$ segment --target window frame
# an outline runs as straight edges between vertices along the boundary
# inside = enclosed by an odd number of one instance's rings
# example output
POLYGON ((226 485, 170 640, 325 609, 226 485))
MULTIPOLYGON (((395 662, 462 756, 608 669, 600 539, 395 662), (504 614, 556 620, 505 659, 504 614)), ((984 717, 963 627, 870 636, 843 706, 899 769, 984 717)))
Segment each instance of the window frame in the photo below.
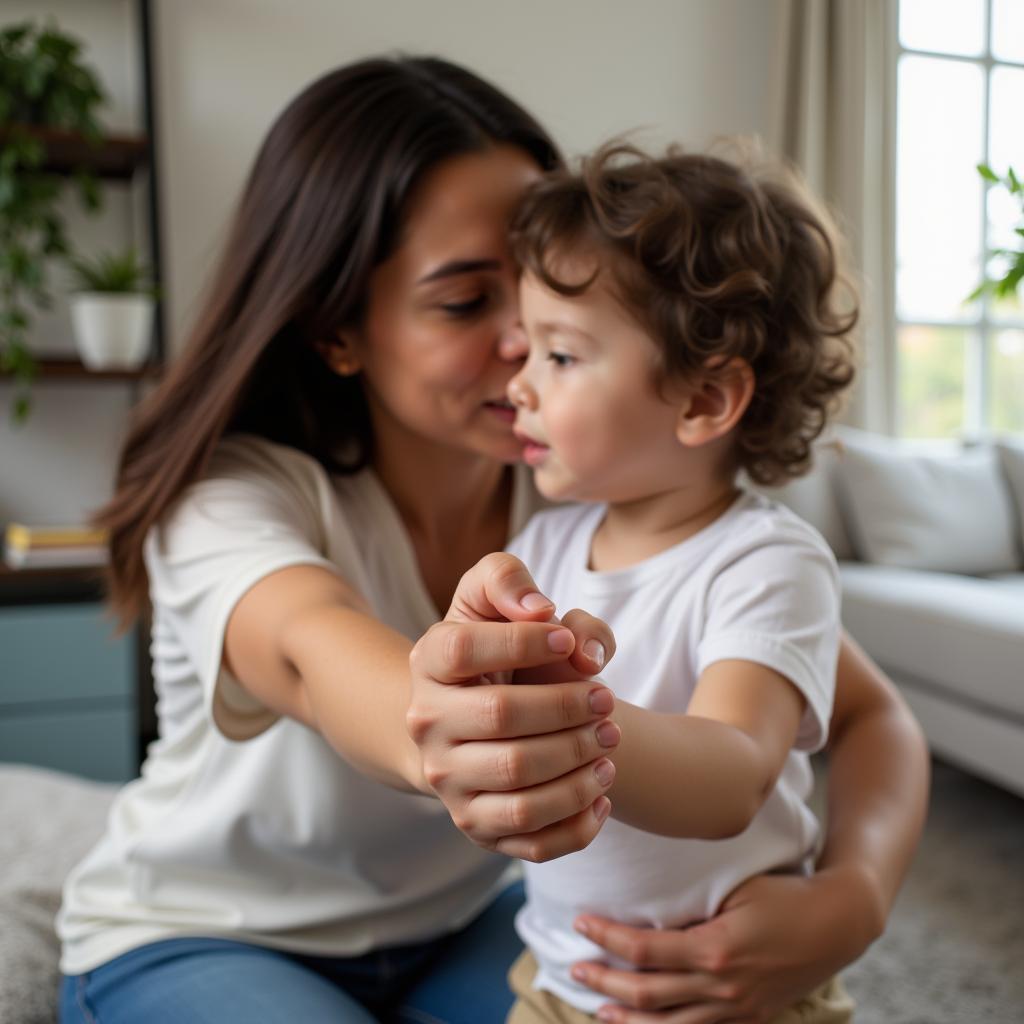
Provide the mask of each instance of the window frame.
MULTIPOLYGON (((902 0, 892 5, 893 59, 889 70, 892 84, 889 125, 891 164, 890 192, 892 205, 890 241, 890 265, 892 269, 890 318, 892 343, 889 367, 893 375, 889 391, 891 403, 889 417, 897 436, 903 436, 904 411, 901 400, 900 329, 906 327, 929 327, 967 331, 964 373, 964 418, 959 437, 965 440, 989 438, 996 433, 991 422, 990 386, 992 368, 991 347, 995 333, 1005 330, 1024 330, 1024 310, 1019 317, 993 319, 991 297, 986 293, 977 302, 978 316, 974 319, 903 319, 899 314, 897 244, 899 225, 898 196, 898 86, 900 65, 905 56, 928 57, 954 61, 981 68, 983 73, 982 149, 984 162, 989 163, 991 127, 990 119, 992 71, 998 67, 1024 69, 1024 63, 994 58, 992 51, 993 0, 984 0, 984 51, 978 57, 903 46, 899 28, 902 0)), ((979 176, 981 212, 981 248, 983 264, 979 271, 979 284, 993 246, 989 237, 988 204, 989 189, 995 186, 979 176)), ((1003 174, 1007 168, 997 168, 996 173, 1003 174)))

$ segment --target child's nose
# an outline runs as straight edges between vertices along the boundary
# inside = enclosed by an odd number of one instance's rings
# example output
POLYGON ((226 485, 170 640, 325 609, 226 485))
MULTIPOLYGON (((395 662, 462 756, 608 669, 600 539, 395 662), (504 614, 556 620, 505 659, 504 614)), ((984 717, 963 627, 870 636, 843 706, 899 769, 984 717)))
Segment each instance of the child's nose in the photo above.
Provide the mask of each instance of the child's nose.
POLYGON ((526 378, 525 372, 521 370, 509 382, 507 386, 507 396, 514 406, 532 411, 538 406, 536 393, 526 378))

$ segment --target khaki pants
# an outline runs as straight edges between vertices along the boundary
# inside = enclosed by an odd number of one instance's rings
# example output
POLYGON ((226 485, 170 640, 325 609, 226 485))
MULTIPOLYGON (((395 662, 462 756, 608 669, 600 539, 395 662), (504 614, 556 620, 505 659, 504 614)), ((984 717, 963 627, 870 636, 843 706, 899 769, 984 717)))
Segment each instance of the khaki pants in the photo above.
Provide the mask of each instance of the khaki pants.
MULTIPOLYGON (((532 989, 532 983, 536 973, 536 962, 529 951, 525 951, 514 963, 509 973, 509 983, 518 998, 507 1018, 506 1024, 593 1024, 596 1018, 568 1005, 550 992, 532 989)), ((834 978, 771 1020, 771 1024, 846 1024, 853 1020, 854 1005, 838 978, 834 978)))

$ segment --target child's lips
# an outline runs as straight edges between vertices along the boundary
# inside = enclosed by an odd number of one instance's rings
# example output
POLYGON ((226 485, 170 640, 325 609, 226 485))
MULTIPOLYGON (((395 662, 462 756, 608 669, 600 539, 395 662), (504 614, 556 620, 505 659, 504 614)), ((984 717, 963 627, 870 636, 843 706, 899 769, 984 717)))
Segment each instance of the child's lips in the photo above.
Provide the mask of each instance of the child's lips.
POLYGON ((517 429, 513 433, 524 444, 523 460, 528 466, 535 467, 544 461, 550 451, 550 447, 536 440, 521 430, 517 429))

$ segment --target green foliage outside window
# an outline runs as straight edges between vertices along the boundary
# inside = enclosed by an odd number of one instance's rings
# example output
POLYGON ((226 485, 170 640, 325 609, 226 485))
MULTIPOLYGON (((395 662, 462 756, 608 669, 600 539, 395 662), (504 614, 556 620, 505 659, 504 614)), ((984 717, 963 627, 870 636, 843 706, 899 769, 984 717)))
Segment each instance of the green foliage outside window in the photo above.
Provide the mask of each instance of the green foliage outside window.
POLYGON ((977 169, 983 178, 995 186, 1004 188, 1019 201, 1020 209, 1020 223, 1013 229, 1018 242, 1014 248, 998 248, 991 250, 990 255, 998 260, 1004 271, 994 276, 989 274, 969 297, 968 301, 976 300, 988 293, 996 300, 1013 300, 1024 277, 1024 184, 1014 171, 1013 167, 1009 167, 1006 175, 1001 177, 986 163, 977 164, 977 169))
POLYGON ((964 423, 964 375, 967 329, 909 324, 899 329, 899 383, 900 435, 914 438, 949 438, 961 434, 964 423))
POLYGON ((993 430, 1000 433, 1015 433, 1024 434, 1024 329, 1005 329, 994 333, 989 386, 990 421, 993 430))

